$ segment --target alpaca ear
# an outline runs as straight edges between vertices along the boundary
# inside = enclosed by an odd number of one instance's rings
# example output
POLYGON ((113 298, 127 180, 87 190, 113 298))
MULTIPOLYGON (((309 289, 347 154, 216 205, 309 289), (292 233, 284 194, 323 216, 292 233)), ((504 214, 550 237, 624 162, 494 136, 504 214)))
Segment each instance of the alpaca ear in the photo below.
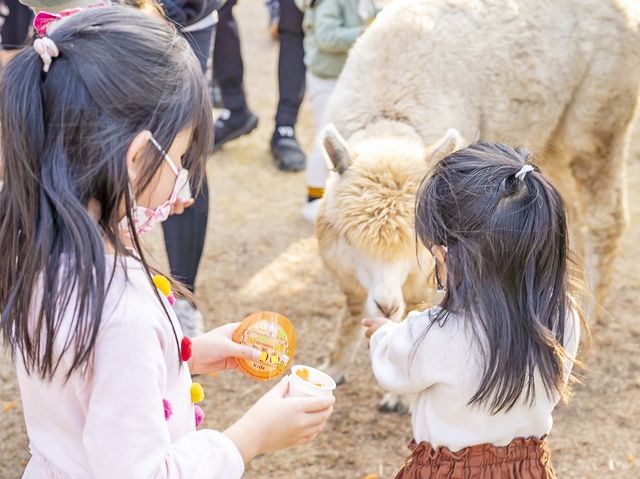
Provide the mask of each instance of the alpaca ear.
POLYGON ((329 124, 324 129, 322 133, 322 141, 325 153, 331 162, 334 170, 340 174, 342 174, 348 169, 351 164, 351 155, 346 140, 342 137, 333 124, 329 124))
POLYGON ((447 156, 463 147, 464 142, 458 130, 452 128, 447 130, 443 137, 442 137, 430 146, 427 151, 427 161, 431 164, 435 164, 447 156))

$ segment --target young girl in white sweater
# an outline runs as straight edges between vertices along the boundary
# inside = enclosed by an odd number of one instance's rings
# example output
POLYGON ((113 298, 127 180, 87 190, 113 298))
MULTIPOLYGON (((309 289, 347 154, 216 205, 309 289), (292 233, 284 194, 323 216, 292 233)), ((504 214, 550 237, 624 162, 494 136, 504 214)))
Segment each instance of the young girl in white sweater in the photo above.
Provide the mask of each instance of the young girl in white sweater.
POLYGON ((480 142, 458 151, 441 161, 429 175, 419 193, 416 216, 417 235, 435 257, 437 282, 446 292, 440 306, 415 314, 399 324, 383 319, 365 319, 373 371, 381 387, 398 394, 418 394, 412 418, 414 439, 410 458, 396 477, 406 479, 453 477, 463 479, 505 477, 523 479, 555 478, 545 437, 552 427, 552 410, 563 395, 576 357, 581 318, 573 301, 573 288, 569 270, 566 216, 563 201, 556 189, 531 163, 528 152, 501 145, 480 142))

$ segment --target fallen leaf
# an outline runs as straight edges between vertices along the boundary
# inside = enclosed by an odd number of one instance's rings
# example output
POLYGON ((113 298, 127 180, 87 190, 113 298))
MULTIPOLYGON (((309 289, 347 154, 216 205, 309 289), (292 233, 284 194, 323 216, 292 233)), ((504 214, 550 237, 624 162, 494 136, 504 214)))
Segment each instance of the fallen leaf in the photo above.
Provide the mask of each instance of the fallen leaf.
POLYGON ((2 411, 4 413, 6 413, 16 408, 16 406, 15 402, 11 401, 9 401, 3 406, 2 411))

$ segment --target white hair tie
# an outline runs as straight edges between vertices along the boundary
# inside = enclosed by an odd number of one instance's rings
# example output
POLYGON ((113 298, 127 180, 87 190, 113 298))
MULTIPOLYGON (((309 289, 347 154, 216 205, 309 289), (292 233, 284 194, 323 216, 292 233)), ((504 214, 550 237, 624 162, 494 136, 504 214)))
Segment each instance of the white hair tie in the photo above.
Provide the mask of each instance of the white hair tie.
POLYGON ((522 166, 522 168, 515 175, 516 178, 522 181, 524 181, 526 174, 530 172, 535 171, 535 169, 532 165, 528 164, 526 164, 522 166))
POLYGON ((44 38, 39 38, 34 41, 33 47, 39 55, 42 60, 43 64, 43 70, 46 74, 49 70, 53 59, 59 56, 59 52, 58 48, 53 40, 48 37, 42 37, 44 38))

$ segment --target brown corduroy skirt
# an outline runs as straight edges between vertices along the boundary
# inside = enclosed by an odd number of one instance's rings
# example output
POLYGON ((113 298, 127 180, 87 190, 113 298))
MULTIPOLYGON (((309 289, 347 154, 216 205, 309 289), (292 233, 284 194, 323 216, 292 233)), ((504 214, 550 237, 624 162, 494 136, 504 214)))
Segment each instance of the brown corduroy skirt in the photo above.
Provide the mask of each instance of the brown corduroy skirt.
POLYGON ((454 453, 445 447, 434 448, 427 442, 416 443, 412 442, 409 447, 412 452, 402 469, 398 473, 395 479, 557 479, 551 465, 549 449, 545 438, 540 439, 534 438, 517 438, 506 446, 498 447, 488 444, 471 446, 454 453))

